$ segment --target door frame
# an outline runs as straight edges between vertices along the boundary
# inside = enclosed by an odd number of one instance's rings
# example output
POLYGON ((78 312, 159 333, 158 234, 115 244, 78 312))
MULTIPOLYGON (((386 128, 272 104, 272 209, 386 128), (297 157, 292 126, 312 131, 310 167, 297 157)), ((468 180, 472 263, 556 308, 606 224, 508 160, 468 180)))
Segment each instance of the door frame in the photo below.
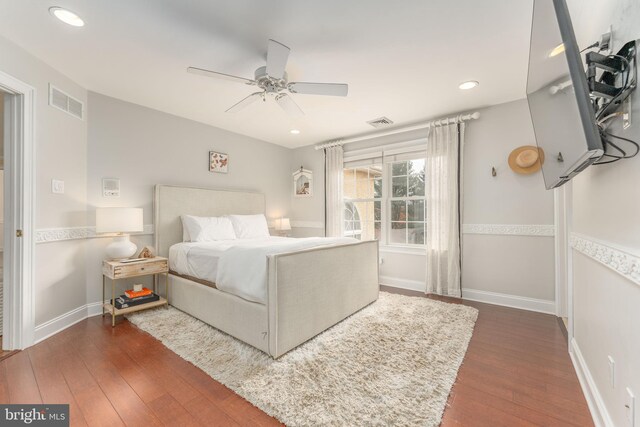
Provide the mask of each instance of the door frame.
POLYGON ((4 318, 2 346, 4 350, 23 349, 33 344, 35 324, 34 261, 35 247, 35 146, 35 113, 36 91, 33 87, 0 70, 0 89, 7 94, 5 117, 10 117, 5 126, 5 182, 4 186, 5 208, 5 230, 11 230, 4 233, 4 258, 5 262, 3 271, 4 301, 3 314, 4 318), (17 230, 22 230, 22 237, 17 237, 17 230))
POLYGON ((573 286, 572 279, 573 275, 572 266, 571 232, 572 228, 572 183, 568 182, 564 186, 554 189, 554 220, 556 228, 555 233, 555 288, 556 316, 568 318, 568 327, 567 329, 569 344, 573 336, 573 286))

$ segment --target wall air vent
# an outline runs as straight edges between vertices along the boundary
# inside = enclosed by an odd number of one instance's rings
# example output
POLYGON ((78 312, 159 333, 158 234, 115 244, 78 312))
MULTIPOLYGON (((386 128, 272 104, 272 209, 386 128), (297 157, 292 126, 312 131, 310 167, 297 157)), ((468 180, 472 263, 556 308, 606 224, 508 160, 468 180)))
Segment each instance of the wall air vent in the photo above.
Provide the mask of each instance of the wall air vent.
POLYGON ((382 117, 366 122, 370 125, 376 128, 379 128, 388 126, 393 124, 394 122, 390 119, 386 117, 382 117))
POLYGON ((59 109, 79 119, 83 120, 84 104, 80 101, 72 97, 49 83, 49 105, 59 109))

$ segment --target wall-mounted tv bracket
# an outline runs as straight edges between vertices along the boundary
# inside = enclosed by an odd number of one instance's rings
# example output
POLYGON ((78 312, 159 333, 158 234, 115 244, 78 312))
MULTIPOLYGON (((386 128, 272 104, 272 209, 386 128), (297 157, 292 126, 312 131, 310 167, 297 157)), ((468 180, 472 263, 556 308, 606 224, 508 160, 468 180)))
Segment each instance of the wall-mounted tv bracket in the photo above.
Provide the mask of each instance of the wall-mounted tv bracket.
POLYGON ((635 89, 637 85, 637 70, 636 61, 637 49, 636 40, 627 43, 614 55, 605 55, 595 52, 590 52, 586 54, 587 72, 587 79, 596 112, 596 118, 599 119, 607 116, 618 110, 623 103, 635 89))

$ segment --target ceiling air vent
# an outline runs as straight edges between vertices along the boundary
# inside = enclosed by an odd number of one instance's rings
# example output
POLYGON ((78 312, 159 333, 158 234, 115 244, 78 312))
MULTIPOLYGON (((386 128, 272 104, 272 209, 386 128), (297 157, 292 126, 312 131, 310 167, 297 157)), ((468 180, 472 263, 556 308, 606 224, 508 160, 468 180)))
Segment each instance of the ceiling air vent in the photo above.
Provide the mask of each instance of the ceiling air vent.
POLYGON ((79 119, 83 119, 84 106, 82 102, 74 98, 50 84, 49 85, 49 105, 59 109, 79 119))
POLYGON ((386 117, 382 117, 366 122, 375 128, 379 128, 388 126, 393 124, 394 122, 390 119, 386 117))

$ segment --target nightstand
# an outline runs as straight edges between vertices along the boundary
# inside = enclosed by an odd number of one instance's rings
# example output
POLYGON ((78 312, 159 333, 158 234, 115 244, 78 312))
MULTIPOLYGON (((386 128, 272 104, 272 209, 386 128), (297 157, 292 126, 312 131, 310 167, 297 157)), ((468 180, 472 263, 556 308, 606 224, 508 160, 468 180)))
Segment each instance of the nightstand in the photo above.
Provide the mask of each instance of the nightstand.
POLYGON ((155 257, 143 260, 131 262, 109 261, 103 261, 103 284, 102 288, 103 292, 103 317, 106 311, 112 315, 112 327, 115 326, 115 316, 121 315, 164 305, 168 308, 169 290, 168 271, 168 259, 163 257, 155 257), (115 303, 115 284, 117 280, 136 277, 147 276, 153 274, 153 291, 156 292, 156 288, 159 287, 159 276, 163 275, 165 280, 165 297, 160 297, 159 300, 136 306, 120 309, 116 308, 112 303, 105 303, 105 293, 106 279, 110 278, 112 287, 112 296, 111 301, 115 303))

